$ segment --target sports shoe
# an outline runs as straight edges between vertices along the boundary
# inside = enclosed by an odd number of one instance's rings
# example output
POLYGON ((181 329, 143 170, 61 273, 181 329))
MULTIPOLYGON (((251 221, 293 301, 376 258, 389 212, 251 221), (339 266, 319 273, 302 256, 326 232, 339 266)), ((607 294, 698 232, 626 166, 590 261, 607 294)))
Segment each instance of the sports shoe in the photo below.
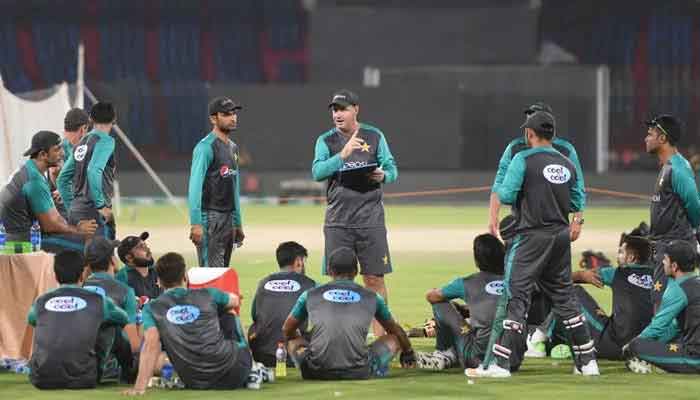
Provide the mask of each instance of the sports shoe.
POLYGON ((252 367, 247 378, 246 387, 249 389, 257 390, 260 389, 263 381, 263 373, 260 368, 252 367))
POLYGON ((456 358, 453 352, 449 351, 442 352, 438 350, 433 352, 416 352, 416 366, 420 369, 433 370, 435 371, 447 369, 452 365, 456 358))
POLYGON ((582 366, 580 370, 574 365, 574 375, 593 376, 599 376, 600 374, 596 360, 591 360, 586 364, 582 366))
POLYGON ((636 357, 627 360, 625 364, 626 366, 631 372, 639 374, 648 374, 653 372, 653 368, 651 364, 647 362, 636 357))
POLYGON ((568 359, 572 358, 572 355, 571 350, 569 346, 564 344, 559 344, 561 345, 554 346, 551 351, 550 353, 550 357, 554 359, 568 359))
POLYGON ((542 358, 546 357, 546 345, 544 341, 533 341, 533 334, 529 334, 527 338, 527 350, 524 355, 527 358, 542 358))
POLYGON ((503 368, 494 363, 491 363, 488 368, 484 369, 483 365, 480 364, 477 368, 469 368, 465 369, 465 375, 470 378, 510 378, 511 374, 509 370, 503 368))

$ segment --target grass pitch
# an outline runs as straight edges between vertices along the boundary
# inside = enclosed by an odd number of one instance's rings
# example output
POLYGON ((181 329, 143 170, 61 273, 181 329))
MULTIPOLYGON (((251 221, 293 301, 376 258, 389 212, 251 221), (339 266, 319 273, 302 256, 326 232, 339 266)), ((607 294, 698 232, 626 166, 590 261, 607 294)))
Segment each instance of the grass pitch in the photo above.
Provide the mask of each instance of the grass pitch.
MULTIPOLYGON (((621 362, 601 362, 601 377, 587 378, 573 376, 571 361, 540 360, 526 359, 519 373, 509 380, 477 380, 471 385, 458 368, 442 373, 413 370, 401 370, 395 362, 389 378, 377 380, 344 382, 303 382, 294 369, 289 370, 290 376, 264 386, 259 392, 250 390, 211 392, 148 390, 147 398, 177 400, 208 398, 212 399, 343 399, 373 398, 380 399, 455 399, 462 398, 485 399, 547 399, 551 398, 582 399, 612 398, 637 400, 651 398, 680 399, 697 399, 700 392, 700 381, 697 377, 666 374, 644 376, 629 373, 621 362)), ((430 309, 423 296, 429 288, 440 286, 459 276, 469 274, 475 270, 470 247, 465 237, 465 248, 438 252, 423 248, 412 251, 394 251, 392 255, 395 271, 387 279, 389 290, 389 307, 400 323, 414 325, 422 323, 430 314, 430 309)), ((410 206, 387 206, 387 218, 390 231, 414 227, 465 227, 478 230, 486 226, 486 207, 410 206)), ((640 207, 625 208, 591 208, 586 213, 585 235, 594 248, 614 248, 617 243, 610 243, 610 232, 628 231, 642 220, 648 220, 648 209, 640 207)), ((324 208, 315 206, 297 206, 279 207, 252 205, 244 209, 245 225, 268 226, 273 230, 280 226, 321 226, 324 208)), ((74 399, 78 396, 86 396, 94 400, 119 398, 124 386, 108 386, 86 391, 38 391, 29 384, 26 377, 0 372, 0 399, 74 399)), ((249 306, 258 280, 276 269, 273 250, 278 243, 270 243, 270 251, 241 252, 234 255, 233 262, 238 270, 244 301, 242 320, 246 326, 250 323, 249 306)), ((173 209, 163 206, 128 207, 122 210, 119 223, 123 227, 179 226, 183 224, 173 209)), ((312 249, 307 265, 307 273, 321 283, 326 281, 319 273, 320 253, 312 249)), ((610 309, 610 291, 591 288, 591 292, 605 309, 610 309)), ((430 338, 412 341, 417 350, 431 350, 435 343, 430 338)), ((191 248, 182 250, 190 261, 195 260, 191 248)), ((153 249, 157 255, 171 249, 153 249)), ((289 237, 303 244, 305 238, 289 237)))

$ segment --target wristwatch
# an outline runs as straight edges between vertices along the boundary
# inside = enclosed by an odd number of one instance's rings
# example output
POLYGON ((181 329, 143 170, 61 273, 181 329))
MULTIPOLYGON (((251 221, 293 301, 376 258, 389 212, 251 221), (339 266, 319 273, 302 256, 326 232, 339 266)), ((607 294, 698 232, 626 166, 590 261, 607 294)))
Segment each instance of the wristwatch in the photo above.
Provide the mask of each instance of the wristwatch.
POLYGON ((585 220, 583 219, 585 218, 578 217, 574 217, 572 221, 580 225, 583 225, 585 220))

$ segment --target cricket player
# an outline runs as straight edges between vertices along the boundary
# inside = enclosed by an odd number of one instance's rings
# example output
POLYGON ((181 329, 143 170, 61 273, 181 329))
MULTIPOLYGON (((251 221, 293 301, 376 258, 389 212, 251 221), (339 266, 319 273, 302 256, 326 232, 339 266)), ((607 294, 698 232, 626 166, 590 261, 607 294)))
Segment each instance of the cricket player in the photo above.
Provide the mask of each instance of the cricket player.
MULTIPOLYGON (((528 144, 525 137, 521 136, 512 140, 506 148, 499 162, 496 176, 491 190, 489 209, 489 231, 494 235, 498 235, 499 229, 499 212, 501 203, 497 194, 497 190, 503 182, 508 167, 516 154, 529 148, 528 144)), ((577 179, 576 183, 585 196, 585 186, 583 174, 576 150, 570 142, 560 137, 555 133, 552 143, 552 147, 568 158, 574 164, 577 175, 577 179)), ((570 224, 571 234, 571 240, 575 241, 580 234, 582 226, 584 222, 583 215, 583 210, 576 212, 570 224)), ((536 112, 541 111, 554 115, 551 107, 543 102, 539 101, 534 103, 524 110, 526 118, 536 112)))
POLYGON ((685 240, 676 240, 666 244, 663 259, 663 268, 668 277, 666 289, 663 295, 660 308, 654 316, 651 322, 623 351, 629 358, 627 365, 630 370, 639 373, 647 373, 653 371, 649 364, 653 365, 667 372, 700 374, 700 279, 695 272, 697 262, 695 247, 685 240))
MULTIPOLYGON (((316 286, 316 282, 305 275, 305 263, 307 256, 307 249, 295 242, 283 242, 276 248, 276 256, 279 268, 278 272, 271 274, 261 280, 252 302, 251 313, 253 323, 250 327, 248 338, 254 359, 268 367, 275 367, 277 344, 284 341, 282 334, 282 325, 300 296, 307 290, 316 286)), ((306 326, 302 326, 302 332, 306 332, 306 326)))
POLYGON ((74 224, 83 219, 95 219, 99 225, 96 234, 111 240, 115 240, 116 228, 112 210, 112 199, 114 192, 114 181, 116 170, 114 153, 115 141, 109 134, 116 121, 116 113, 112 103, 98 102, 91 108, 90 117, 94 126, 92 131, 82 138, 73 151, 72 155, 68 157, 59 175, 57 182, 58 189, 64 204, 69 214, 69 222, 74 224))
POLYGON ((646 122, 648 128, 645 139, 646 151, 656 157, 661 168, 656 181, 654 193, 651 198, 650 217, 650 237, 652 245, 655 268, 654 273, 654 284, 651 294, 655 309, 659 308, 666 286, 667 276, 664 272, 663 263, 665 248, 672 240, 686 240, 695 246, 696 242, 694 231, 700 224, 700 200, 694 177, 694 173, 688 161, 679 153, 677 146, 681 139, 681 125, 678 119, 670 115, 664 114, 646 122))
POLYGON ((40 296, 33 305, 28 316, 28 323, 34 327, 33 351, 30 363, 30 382, 39 389, 71 389, 94 388, 98 382, 98 378, 110 349, 98 347, 98 332, 101 326, 114 326, 120 328, 128 322, 127 314, 103 294, 80 287, 83 282, 84 260, 82 254, 74 251, 67 250, 58 253, 54 258, 54 269, 59 287, 40 296))
MULTIPOLYGON (((612 313, 609 317, 590 294, 582 287, 577 285, 574 290, 594 341, 597 359, 623 360, 622 347, 639 334, 650 323, 653 313, 650 293, 652 286, 653 267, 649 265, 650 248, 648 239, 640 234, 643 230, 637 227, 628 234, 622 233, 618 250, 618 268, 606 265, 573 272, 573 282, 588 283, 600 288, 606 286, 612 288, 612 313)), ((528 343, 528 347, 533 347, 530 342, 537 342, 548 337, 553 339, 553 343, 566 343, 566 336, 563 327, 552 314, 543 325, 532 335, 535 339, 528 343)), ((539 355, 545 357, 544 353, 539 355)))
MULTIPOLYGON (((398 171, 384 134, 376 127, 357 121, 360 108, 358 95, 344 88, 334 94, 329 105, 335 127, 321 135, 316 142, 312 173, 315 181, 328 181, 327 194, 327 206, 324 225, 325 249, 325 260, 335 248, 345 246, 355 250, 360 264, 360 273, 367 288, 374 291, 387 300, 387 292, 384 275, 393 271, 388 245, 384 211, 382 184, 395 182, 398 176, 398 171)), ((381 327, 376 323, 373 330, 376 336, 382 336, 381 327)))
POLYGON ((237 127, 238 113, 242 107, 229 98, 219 97, 212 100, 208 107, 210 122, 213 130, 194 147, 188 191, 188 199, 191 227, 190 238, 196 247, 200 267, 229 267, 230 260, 234 245, 241 246, 245 236, 243 230, 241 217, 239 156, 238 146, 229 137, 237 127))
POLYGON ((122 239, 117 251, 119 258, 124 264, 115 275, 115 279, 127 285, 134 290, 136 296, 144 300, 157 298, 162 292, 157 280, 157 274, 154 267, 154 260, 150 249, 146 242, 150 235, 148 232, 143 232, 138 236, 128 236, 122 239))
POLYGON ((34 221, 38 221, 42 231, 42 250, 55 253, 65 249, 82 251, 85 238, 94 235, 97 225, 95 220, 78 221, 77 226, 67 223, 57 210, 45 175, 48 169, 59 164, 63 157, 60 136, 52 131, 41 131, 32 136, 31 147, 23 154, 29 158, 12 176, 0 192, 0 218, 6 230, 7 249, 15 253, 15 246, 19 246, 22 252, 22 243, 30 242, 30 231, 34 221))
POLYGON ((328 267, 332 282, 309 290, 301 295, 283 326, 283 330, 288 346, 288 352, 300 370, 303 379, 329 380, 366 379, 387 376, 390 362, 397 353, 401 352, 400 359, 402 367, 410 368, 415 366, 415 354, 404 331, 394 320, 386 304, 380 295, 364 288, 353 281, 358 271, 356 254, 350 247, 340 247, 329 254, 328 267), (373 317, 380 322, 388 334, 378 338, 371 345, 367 346, 367 336, 373 317), (311 327, 311 338, 309 342, 299 334, 299 329, 305 320, 311 327))
POLYGON ((141 353, 138 376, 134 387, 125 393, 131 395, 141 395, 145 393, 148 382, 155 372, 161 370, 165 357, 161 350, 163 348, 176 373, 188 389, 235 389, 245 386, 252 364, 252 357, 238 318, 229 312, 240 304, 238 296, 211 288, 189 290, 185 263, 182 256, 176 253, 167 253, 156 262, 156 269, 160 281, 166 290, 162 295, 146 304, 143 309, 144 346, 141 353), (230 320, 230 326, 221 323, 230 320))
POLYGON ((466 368, 465 373, 471 377, 488 377, 505 378, 511 376, 510 357, 526 331, 526 314, 529 306, 532 287, 536 281, 552 301, 555 314, 564 324, 574 351, 575 371, 587 375, 599 375, 594 345, 577 301, 574 295, 571 280, 571 239, 569 227, 569 213, 581 211, 584 203, 584 193, 578 182, 575 164, 552 147, 556 121, 550 113, 539 111, 529 115, 523 126, 530 149, 518 153, 510 163, 502 184, 496 190, 501 203, 512 204, 517 223, 513 240, 509 242, 506 256, 504 288, 494 322, 491 336, 484 361, 478 368, 466 368))
MULTIPOLYGON (((432 305, 436 327, 436 351, 431 353, 417 352, 417 366, 422 369, 440 370, 459 365, 463 368, 476 368, 481 362, 485 354, 498 301, 503 292, 504 247, 500 240, 491 234, 483 234, 476 237, 473 242, 473 252, 476 265, 480 272, 456 279, 440 289, 432 289, 427 292, 426 299, 432 305), (452 303, 451 299, 461 299, 468 305, 469 317, 466 321, 452 303)), ((525 349, 524 338, 518 345, 511 363, 511 369, 520 365, 525 349)))

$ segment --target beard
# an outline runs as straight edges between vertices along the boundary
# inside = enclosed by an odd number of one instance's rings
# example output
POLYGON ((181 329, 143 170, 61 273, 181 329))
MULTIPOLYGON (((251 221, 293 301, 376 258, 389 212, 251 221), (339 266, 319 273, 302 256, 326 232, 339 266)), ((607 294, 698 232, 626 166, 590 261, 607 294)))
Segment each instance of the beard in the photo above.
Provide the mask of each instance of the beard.
POLYGON ((133 266, 138 267, 149 267, 153 265, 155 260, 151 257, 147 258, 136 257, 138 258, 134 258, 132 262, 133 266))
POLYGON ((223 124, 218 124, 217 127, 219 130, 228 134, 229 134, 235 130, 236 128, 234 124, 225 125, 223 124))

